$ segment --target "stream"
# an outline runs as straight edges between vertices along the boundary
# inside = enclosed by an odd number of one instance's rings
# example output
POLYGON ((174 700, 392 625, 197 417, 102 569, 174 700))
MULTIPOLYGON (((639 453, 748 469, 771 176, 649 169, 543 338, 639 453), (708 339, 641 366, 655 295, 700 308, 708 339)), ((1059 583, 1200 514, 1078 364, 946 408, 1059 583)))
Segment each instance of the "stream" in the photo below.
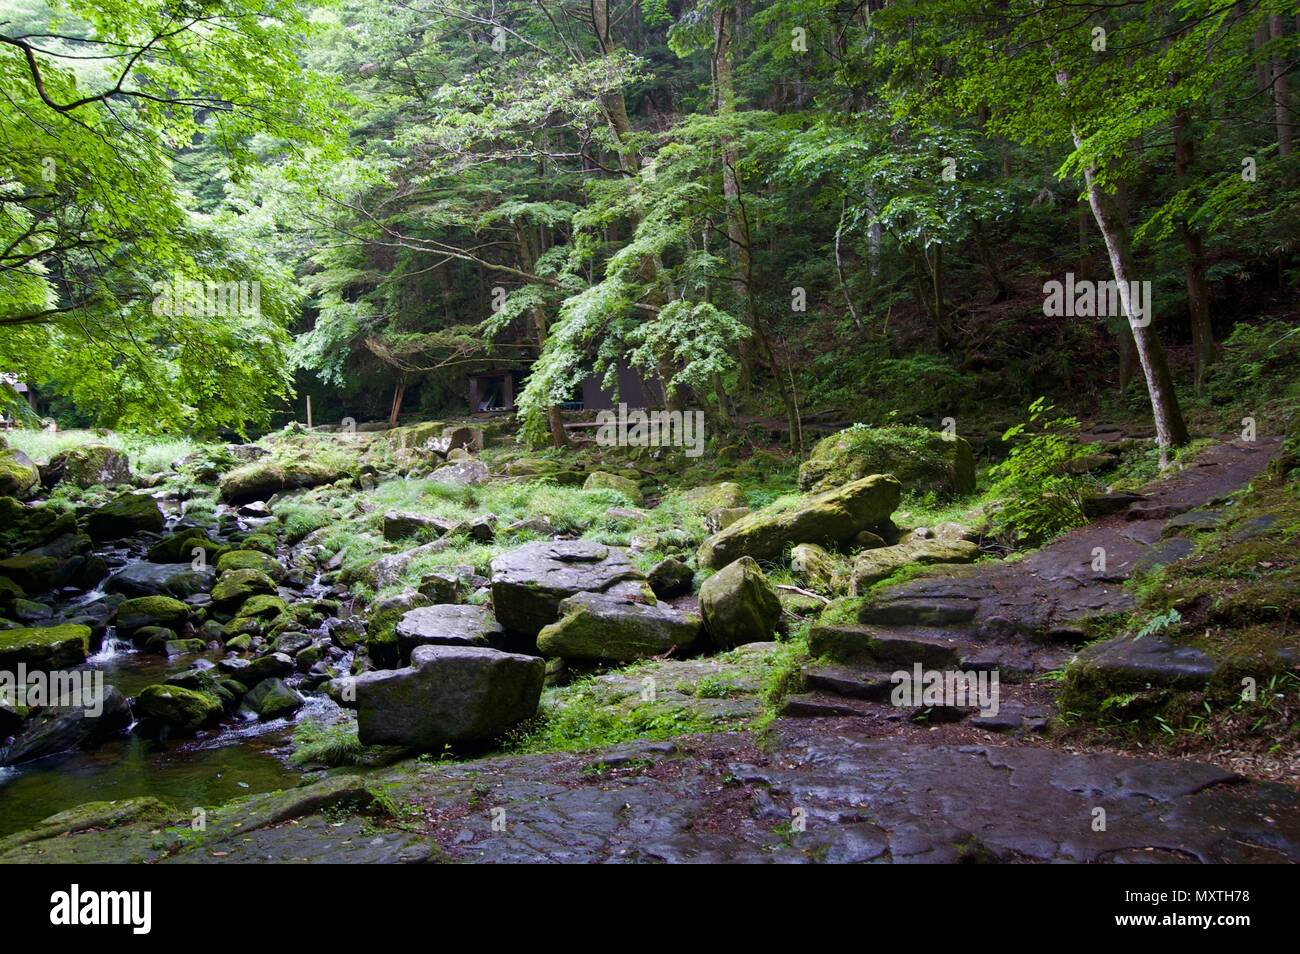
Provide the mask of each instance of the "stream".
MULTIPOLYGON (((0 837, 29 828, 47 817, 86 802, 152 796, 177 807, 180 819, 193 807, 210 807, 237 797, 295 786, 306 771, 288 763, 295 724, 304 720, 334 720, 342 710, 324 694, 301 689, 306 703, 291 717, 262 721, 235 713, 225 715, 219 725, 191 736, 160 741, 137 732, 135 724, 89 749, 70 751, 13 766, 0 766, 0 837)), ((225 654, 214 649, 170 657, 138 649, 108 626, 99 647, 77 670, 103 672, 104 683, 129 697, 175 673, 191 668, 211 668, 225 654)), ((132 538, 128 550, 120 542, 95 546, 94 552, 108 560, 110 572, 95 590, 60 593, 52 600, 55 619, 109 598, 103 588, 114 573, 146 559, 140 539, 132 538)), ((178 529, 179 514, 169 512, 165 534, 178 529)), ((320 585, 313 582, 295 597, 319 595, 320 585)), ((248 530, 241 520, 238 530, 248 530)))

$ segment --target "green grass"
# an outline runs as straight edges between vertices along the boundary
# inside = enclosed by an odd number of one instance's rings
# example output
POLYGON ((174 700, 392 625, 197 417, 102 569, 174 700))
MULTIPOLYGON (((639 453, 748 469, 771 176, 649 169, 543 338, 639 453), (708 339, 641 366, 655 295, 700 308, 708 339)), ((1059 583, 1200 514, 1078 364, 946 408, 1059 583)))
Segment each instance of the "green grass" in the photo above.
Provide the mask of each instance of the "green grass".
POLYGON ((10 446, 18 449, 40 464, 62 451, 89 444, 105 444, 126 451, 133 470, 140 475, 169 470, 174 460, 197 451, 206 444, 187 437, 159 437, 112 431, 70 430, 53 432, 28 429, 15 429, 4 434, 10 446))

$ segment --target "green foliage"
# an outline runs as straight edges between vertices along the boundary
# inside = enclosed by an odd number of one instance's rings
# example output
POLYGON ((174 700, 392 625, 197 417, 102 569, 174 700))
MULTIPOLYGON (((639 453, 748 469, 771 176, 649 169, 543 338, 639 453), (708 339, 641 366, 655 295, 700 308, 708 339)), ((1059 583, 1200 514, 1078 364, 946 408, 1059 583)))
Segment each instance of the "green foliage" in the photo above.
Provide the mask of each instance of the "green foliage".
POLYGON ((994 481, 990 496, 996 500, 991 515, 993 534, 1010 547, 1035 545, 1085 522, 1082 506, 1085 493, 1093 481, 1085 476, 1070 473, 1070 464, 1088 453, 1072 436, 1078 426, 1077 419, 1056 415, 1057 409, 1040 398, 1030 404, 1028 422, 1012 426, 1003 435, 1003 440, 1013 444, 1005 459, 990 469, 990 476, 994 481))

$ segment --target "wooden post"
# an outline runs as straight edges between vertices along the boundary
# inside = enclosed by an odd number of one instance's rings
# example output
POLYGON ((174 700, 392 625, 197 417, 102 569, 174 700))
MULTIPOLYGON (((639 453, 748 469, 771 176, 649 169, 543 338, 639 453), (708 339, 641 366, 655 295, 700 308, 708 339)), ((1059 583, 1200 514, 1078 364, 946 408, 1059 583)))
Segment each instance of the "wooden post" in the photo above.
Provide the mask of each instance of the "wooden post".
POLYGON ((313 429, 311 399, 310 395, 306 395, 306 406, 307 428, 309 431, 313 429))

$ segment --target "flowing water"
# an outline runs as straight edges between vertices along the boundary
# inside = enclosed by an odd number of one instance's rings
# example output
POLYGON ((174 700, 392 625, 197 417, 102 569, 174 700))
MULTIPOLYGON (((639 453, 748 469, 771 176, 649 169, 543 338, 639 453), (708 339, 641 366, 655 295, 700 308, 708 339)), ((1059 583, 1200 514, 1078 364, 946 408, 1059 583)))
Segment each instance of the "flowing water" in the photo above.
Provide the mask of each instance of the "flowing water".
MULTIPOLYGON (((299 782, 303 772, 287 763, 294 723, 307 719, 337 717, 338 707, 322 695, 307 695, 307 702, 291 720, 242 721, 231 715, 219 726, 191 738, 159 742, 129 730, 88 750, 69 752, 16 766, 0 767, 0 836, 27 829, 51 815, 86 802, 151 795, 178 808, 178 818, 187 817, 194 807, 209 807, 239 796, 291 787, 299 782)), ((99 648, 81 668, 102 671, 104 681, 128 697, 192 665, 212 665, 220 654, 208 653, 170 658, 138 651, 109 627, 99 648)), ((62 607, 85 607, 106 595, 101 587, 61 601, 62 607)), ((115 569, 134 561, 118 550, 115 569)))

